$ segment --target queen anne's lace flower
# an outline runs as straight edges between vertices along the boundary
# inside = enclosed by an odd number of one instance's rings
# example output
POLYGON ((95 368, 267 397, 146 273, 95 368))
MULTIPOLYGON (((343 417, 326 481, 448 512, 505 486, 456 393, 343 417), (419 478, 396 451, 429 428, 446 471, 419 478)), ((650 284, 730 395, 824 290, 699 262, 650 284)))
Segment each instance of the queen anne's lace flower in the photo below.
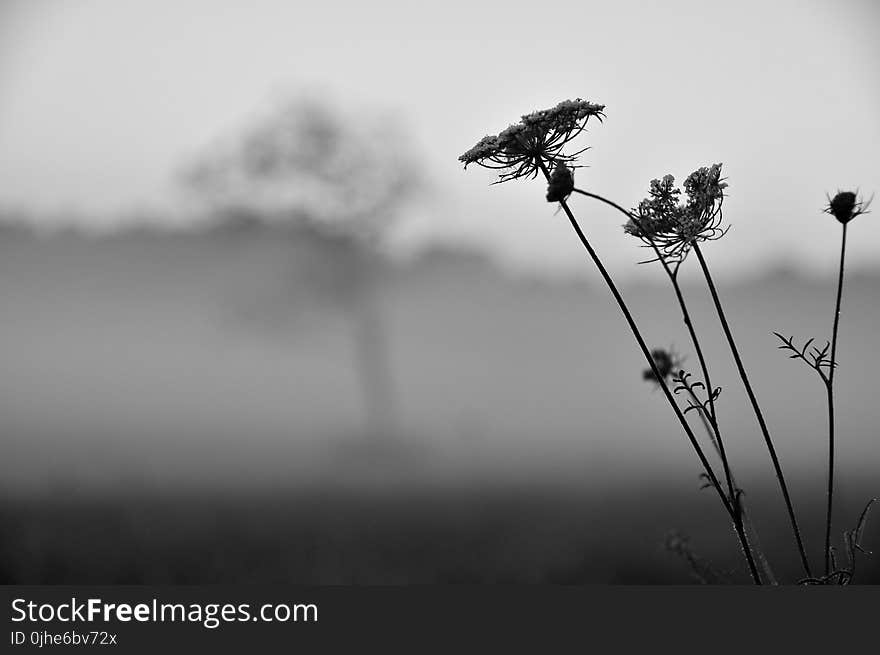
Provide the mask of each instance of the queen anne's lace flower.
POLYGON ((624 227, 625 232, 639 238, 649 247, 655 247, 667 261, 683 261, 694 242, 718 239, 727 232, 721 228, 721 210, 726 184, 721 177, 721 163, 698 169, 688 176, 684 184, 686 202, 680 202, 681 190, 675 187, 673 176, 667 175, 661 180, 652 180, 648 197, 641 201, 624 227))
POLYGON ((604 106, 579 99, 564 101, 552 108, 538 111, 522 116, 521 121, 509 127, 497 135, 484 137, 473 147, 458 158, 466 167, 473 163, 487 168, 501 170, 497 183, 522 177, 535 177, 541 170, 542 165, 556 168, 559 164, 571 165, 586 148, 571 154, 562 154, 562 148, 583 131, 589 118, 594 117, 601 121, 604 116, 604 106))
POLYGON ((481 139, 478 143, 462 155, 459 160, 465 162, 465 168, 468 163, 477 162, 494 155, 498 150, 498 136, 487 135, 481 139))

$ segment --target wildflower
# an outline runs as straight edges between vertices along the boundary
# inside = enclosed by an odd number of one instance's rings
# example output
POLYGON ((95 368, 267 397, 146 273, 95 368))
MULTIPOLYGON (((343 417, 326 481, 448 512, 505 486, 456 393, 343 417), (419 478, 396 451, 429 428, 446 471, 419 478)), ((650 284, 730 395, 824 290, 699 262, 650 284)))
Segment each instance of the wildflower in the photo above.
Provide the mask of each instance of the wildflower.
POLYGON ((692 244, 699 241, 718 239, 727 232, 720 227, 722 217, 721 208, 727 183, 721 177, 721 164, 715 164, 709 167, 703 167, 690 174, 683 185, 687 201, 680 202, 681 190, 674 186, 674 177, 668 174, 660 180, 652 180, 648 197, 641 201, 624 227, 625 232, 642 240, 646 245, 657 248, 665 259, 681 262, 686 257, 692 244))
POLYGON ((564 163, 558 163, 552 172, 550 176, 546 198, 548 202, 559 202, 564 200, 572 193, 574 186, 573 171, 564 163))
POLYGON ((640 202, 638 208, 634 210, 634 214, 624 226, 624 232, 640 238, 649 239, 674 229, 675 225, 681 221, 679 199, 681 191, 674 186, 674 176, 666 175, 660 180, 652 180, 650 186, 649 197, 640 202))
MULTIPOLYGON (((656 348, 651 351, 651 356, 658 371, 661 379, 665 380, 675 373, 679 370, 684 360, 673 351, 660 348, 656 348)), ((651 381, 660 383, 652 368, 648 368, 643 371, 642 377, 646 381, 651 381)))
POLYGON ((534 112, 522 116, 520 122, 512 125, 497 135, 484 137, 473 147, 458 158, 466 166, 475 163, 486 168, 502 170, 496 183, 523 177, 536 177, 544 165, 551 164, 555 170, 560 164, 571 165, 586 148, 571 154, 563 154, 562 149, 583 131, 589 118, 594 116, 601 121, 604 116, 604 106, 579 99, 563 101, 552 108, 534 112))
POLYGON ((866 202, 858 198, 856 193, 849 191, 839 192, 833 198, 829 200, 824 212, 834 216, 841 224, 845 224, 861 214, 868 213, 868 209, 871 203, 870 199, 866 202))
POLYGON ((465 167, 470 163, 479 161, 492 156, 498 149, 498 136, 487 135, 481 139, 478 143, 462 155, 459 160, 465 162, 465 167))

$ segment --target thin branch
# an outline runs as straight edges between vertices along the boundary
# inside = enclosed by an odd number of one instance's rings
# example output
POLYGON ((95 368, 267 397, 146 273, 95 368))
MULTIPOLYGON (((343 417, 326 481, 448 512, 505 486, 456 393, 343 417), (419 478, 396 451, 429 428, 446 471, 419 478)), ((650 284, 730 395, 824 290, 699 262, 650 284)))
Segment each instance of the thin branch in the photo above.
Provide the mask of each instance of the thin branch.
POLYGON ((802 565, 808 578, 812 575, 803 540, 794 510, 789 491, 778 456, 763 415, 744 366, 709 269, 698 243, 694 241, 693 246, 708 286, 720 321, 740 376, 752 406, 775 470, 776 477, 780 487, 796 542, 802 565))
MULTIPOLYGON (((708 366, 680 285, 678 279, 678 274, 683 258, 671 258, 663 253, 655 240, 648 235, 647 240, 656 257, 652 261, 659 261, 671 283, 681 310, 683 319, 696 353, 706 387, 712 388, 708 366), (671 268, 669 261, 674 262, 671 268)), ((710 436, 719 453, 725 476, 729 496, 732 500, 736 498, 736 486, 717 418, 715 402, 717 395, 710 394, 707 413, 712 430, 710 436)), ((749 562, 754 561, 750 545, 745 531, 743 511, 742 507, 734 507, 735 512, 732 517, 737 534, 744 551, 744 555, 749 562)), ((574 187, 572 191, 591 198, 612 207, 637 224, 641 224, 641 220, 618 204, 600 195, 574 187)), ((701 418, 706 419, 701 411, 701 418)))
MULTIPOLYGON (((742 523, 738 512, 732 503, 736 503, 736 493, 728 500, 713 470, 691 428, 660 373, 648 348, 620 292, 584 234, 565 200, 561 200, 560 203, 578 237, 590 256, 613 295, 649 365, 691 444, 728 513, 732 518, 746 558, 753 581, 757 584, 761 584, 760 576, 742 527, 742 523)), ((550 181, 550 174, 543 162, 538 162, 548 182, 550 181)), ((596 197, 626 213, 620 206, 601 197, 596 197)), ((664 266, 668 269, 668 264, 663 260, 664 266)), ((584 195, 594 195, 582 191, 584 195)))
POLYGON ((832 334, 830 364, 827 382, 828 428, 829 432, 828 451, 828 468, 827 499, 825 542, 825 571, 827 575, 830 568, 830 555, 834 491, 835 424, 834 377, 836 362, 839 324, 843 289, 846 248, 847 230, 848 223, 843 223, 842 232, 838 280, 836 300, 832 334))

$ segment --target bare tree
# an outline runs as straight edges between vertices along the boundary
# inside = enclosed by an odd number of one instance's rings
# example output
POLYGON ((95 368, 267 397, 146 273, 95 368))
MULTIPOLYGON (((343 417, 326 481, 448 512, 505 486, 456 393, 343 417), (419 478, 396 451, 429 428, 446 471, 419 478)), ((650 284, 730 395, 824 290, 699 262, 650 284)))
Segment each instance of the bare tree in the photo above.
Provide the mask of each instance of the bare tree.
MULTIPOLYGON (((298 98, 279 107, 239 135, 206 151, 185 172, 186 185, 217 210, 241 208, 273 220, 296 221, 310 227, 313 237, 323 242, 322 248, 335 255, 323 263, 332 262, 332 297, 350 315, 356 356, 355 365, 365 404, 367 430, 373 438, 392 437, 397 433, 388 347, 376 293, 381 267, 380 243, 392 225, 401 215, 419 182, 416 168, 397 120, 358 117, 346 120, 337 112, 315 100, 298 98)), ((310 275, 310 281, 323 284, 310 275)))

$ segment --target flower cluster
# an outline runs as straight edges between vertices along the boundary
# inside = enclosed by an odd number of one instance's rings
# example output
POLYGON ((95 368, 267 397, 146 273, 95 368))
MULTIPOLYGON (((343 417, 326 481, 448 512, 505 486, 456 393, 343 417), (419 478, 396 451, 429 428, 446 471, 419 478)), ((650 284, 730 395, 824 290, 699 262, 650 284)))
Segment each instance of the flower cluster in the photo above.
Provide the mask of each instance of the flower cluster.
POLYGON ((487 168, 501 170, 497 183, 524 177, 535 177, 548 164, 556 167, 562 164, 571 165, 586 148, 572 154, 563 154, 562 149, 583 131, 589 118, 594 117, 601 121, 604 116, 604 106, 579 99, 564 101, 552 108, 538 111, 522 116, 521 121, 510 126, 496 136, 487 136, 458 158, 465 166, 474 163, 487 168))
POLYGON ((647 239, 656 234, 673 231, 677 225, 683 222, 683 205, 679 203, 680 190, 674 186, 674 176, 666 175, 661 180, 655 179, 650 182, 649 196, 640 202, 638 207, 633 212, 634 216, 624 225, 625 232, 642 239, 647 239))
POLYGON ((829 200, 824 212, 834 216, 840 223, 845 224, 860 215, 868 212, 872 200, 865 201, 857 197, 856 193, 849 191, 839 192, 833 198, 829 200))
POLYGON ((721 228, 721 210, 726 184, 721 177, 721 164, 715 164, 709 167, 703 167, 690 174, 684 183, 685 203, 680 200, 681 190, 675 187, 674 177, 668 174, 660 180, 652 180, 648 197, 641 201, 624 227, 625 232, 642 240, 647 245, 656 249, 668 261, 682 261, 687 255, 692 244, 699 241, 718 239, 727 232, 721 228))

